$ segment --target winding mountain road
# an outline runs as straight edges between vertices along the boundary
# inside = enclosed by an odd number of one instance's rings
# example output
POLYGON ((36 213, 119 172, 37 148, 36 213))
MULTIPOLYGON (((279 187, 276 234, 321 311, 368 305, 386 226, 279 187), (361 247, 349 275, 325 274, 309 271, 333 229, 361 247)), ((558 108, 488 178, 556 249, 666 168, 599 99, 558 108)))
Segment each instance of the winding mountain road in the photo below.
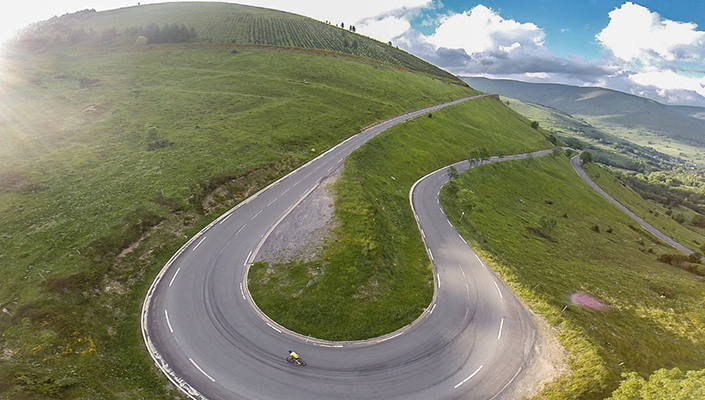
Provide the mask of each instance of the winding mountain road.
MULTIPOLYGON (((468 246, 444 215, 438 199, 439 190, 447 180, 446 168, 428 175, 415 184, 410 193, 410 200, 435 270, 435 292, 433 301, 418 320, 400 330, 379 338, 357 342, 329 342, 300 336, 281 327, 257 309, 247 290, 247 271, 262 244, 275 227, 329 174, 354 150, 385 129, 418 116, 483 96, 475 96, 405 114, 369 127, 251 197, 216 220, 183 246, 165 266, 154 281, 143 304, 142 329, 145 342, 158 367, 184 392, 196 399, 500 399, 507 387, 521 375, 532 356, 537 331, 527 310, 468 246), (283 360, 293 348, 309 362, 306 368, 294 367, 283 360)), ((460 171, 470 167, 469 162, 455 164, 460 171)), ((502 158, 508 160, 529 155, 502 158)))
POLYGON ((638 223, 645 229, 664 242, 687 255, 693 254, 693 251, 672 239, 657 229, 635 214, 608 194, 593 181, 582 168, 580 164, 580 158, 578 154, 571 159, 571 163, 574 169, 583 180, 596 191, 638 223))

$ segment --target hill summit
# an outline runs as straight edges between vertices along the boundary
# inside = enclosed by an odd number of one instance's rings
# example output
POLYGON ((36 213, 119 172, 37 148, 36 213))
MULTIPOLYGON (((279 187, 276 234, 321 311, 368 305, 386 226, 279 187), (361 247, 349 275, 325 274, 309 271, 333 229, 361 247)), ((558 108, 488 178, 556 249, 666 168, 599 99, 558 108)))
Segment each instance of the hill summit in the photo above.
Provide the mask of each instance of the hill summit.
POLYGON ((201 42, 242 46, 273 46, 328 51, 359 57, 430 75, 443 80, 465 86, 463 81, 451 74, 435 66, 391 45, 354 33, 351 27, 346 29, 295 14, 256 7, 225 3, 178 2, 135 6, 100 12, 90 9, 68 14, 30 25, 17 35, 16 41, 32 45, 52 44, 79 45, 118 45, 166 43, 201 42))

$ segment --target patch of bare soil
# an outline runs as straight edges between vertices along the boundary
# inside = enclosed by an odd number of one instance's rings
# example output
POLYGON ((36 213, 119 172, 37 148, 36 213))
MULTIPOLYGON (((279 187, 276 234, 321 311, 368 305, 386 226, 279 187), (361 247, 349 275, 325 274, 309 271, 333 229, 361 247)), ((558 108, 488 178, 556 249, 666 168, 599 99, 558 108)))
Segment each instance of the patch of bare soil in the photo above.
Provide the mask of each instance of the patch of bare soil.
POLYGON ((539 336, 533 350, 535 355, 530 364, 514 382, 496 399, 511 400, 528 399, 537 396, 541 391, 545 385, 564 375, 569 373, 570 369, 566 361, 567 353, 557 338, 558 334, 557 330, 547 322, 539 315, 531 313, 539 331, 539 336))
POLYGON ((320 185, 312 192, 279 224, 266 240, 259 252, 255 261, 263 261, 278 264, 284 264, 294 261, 301 261, 306 262, 316 259, 323 247, 325 240, 336 225, 333 215, 334 211, 334 199, 332 191, 332 184, 337 180, 343 164, 321 181, 320 185))

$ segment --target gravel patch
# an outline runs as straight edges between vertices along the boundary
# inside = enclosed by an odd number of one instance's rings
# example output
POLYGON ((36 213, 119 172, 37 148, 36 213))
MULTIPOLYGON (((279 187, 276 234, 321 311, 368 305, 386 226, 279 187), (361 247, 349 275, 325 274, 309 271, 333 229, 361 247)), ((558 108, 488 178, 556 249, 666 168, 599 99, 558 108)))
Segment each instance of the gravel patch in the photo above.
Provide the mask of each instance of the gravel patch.
POLYGON ((545 385, 570 372, 570 368, 566 362, 567 354, 565 350, 557 338, 558 334, 557 330, 547 322, 539 315, 531 313, 539 331, 539 336, 533 349, 534 355, 530 363, 516 381, 505 390, 496 400, 515 400, 531 398, 539 394, 545 385))
POLYGON ((255 262, 263 261, 272 264, 284 264, 294 261, 308 262, 314 260, 321 253, 325 240, 336 226, 336 222, 333 217, 334 211, 334 196, 332 192, 332 185, 337 180, 345 163, 341 163, 334 171, 322 180, 319 186, 312 192, 277 226, 264 243, 256 257, 255 262))

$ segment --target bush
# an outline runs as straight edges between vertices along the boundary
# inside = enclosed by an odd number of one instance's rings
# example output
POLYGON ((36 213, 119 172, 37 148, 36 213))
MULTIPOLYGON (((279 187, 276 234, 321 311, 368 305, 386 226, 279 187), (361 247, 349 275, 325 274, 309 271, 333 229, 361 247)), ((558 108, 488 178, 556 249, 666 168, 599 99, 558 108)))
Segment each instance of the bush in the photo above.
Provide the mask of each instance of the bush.
POLYGON ((149 143, 147 147, 148 152, 149 151, 154 151, 162 148, 166 148, 174 145, 175 143, 170 141, 166 139, 160 139, 149 143))
POLYGON ((681 254, 664 253, 657 257, 657 261, 668 264, 676 266, 688 260, 688 256, 681 254))
POLYGON ((704 216, 700 214, 697 214, 693 216, 691 223, 691 225, 702 228, 705 228, 705 216, 704 216))

